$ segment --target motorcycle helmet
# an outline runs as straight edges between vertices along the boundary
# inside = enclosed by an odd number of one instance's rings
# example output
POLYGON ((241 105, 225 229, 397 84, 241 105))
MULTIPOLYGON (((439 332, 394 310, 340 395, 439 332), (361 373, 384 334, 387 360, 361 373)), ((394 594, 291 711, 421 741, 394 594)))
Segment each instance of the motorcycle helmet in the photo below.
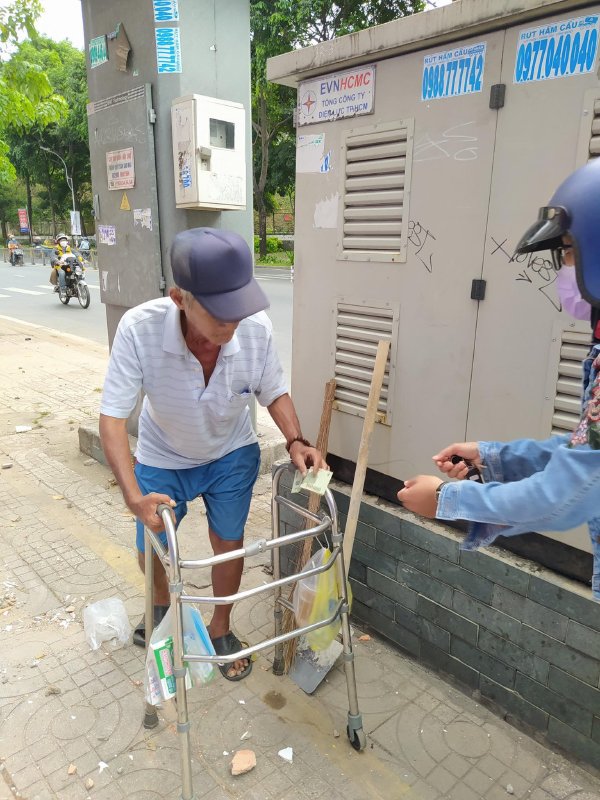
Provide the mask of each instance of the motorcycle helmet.
POLYGON ((523 235, 516 249, 516 253, 529 253, 550 248, 555 269, 559 269, 561 265, 561 249, 563 245, 563 235, 568 234, 572 240, 577 281, 581 296, 596 308, 600 308, 600 158, 589 162, 570 175, 556 190, 548 205, 540 208, 537 221, 523 235))
POLYGON ((56 237, 55 240, 55 244, 59 245, 61 240, 65 240, 68 245, 68 239, 67 235, 63 233, 59 233, 56 237))

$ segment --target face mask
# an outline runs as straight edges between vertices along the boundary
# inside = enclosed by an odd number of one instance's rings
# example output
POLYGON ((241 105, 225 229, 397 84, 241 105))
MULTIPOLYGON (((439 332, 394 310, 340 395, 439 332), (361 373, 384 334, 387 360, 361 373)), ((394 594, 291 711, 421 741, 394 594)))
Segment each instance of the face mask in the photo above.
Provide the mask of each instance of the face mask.
POLYGON ((62 239, 60 240, 59 241, 59 246, 64 249, 68 244, 67 240, 66 239, 62 239))
POLYGON ((564 266, 558 271, 556 283, 557 291, 564 311, 574 318, 587 321, 590 321, 591 315, 591 305, 581 297, 576 279, 576 268, 568 266, 564 266))

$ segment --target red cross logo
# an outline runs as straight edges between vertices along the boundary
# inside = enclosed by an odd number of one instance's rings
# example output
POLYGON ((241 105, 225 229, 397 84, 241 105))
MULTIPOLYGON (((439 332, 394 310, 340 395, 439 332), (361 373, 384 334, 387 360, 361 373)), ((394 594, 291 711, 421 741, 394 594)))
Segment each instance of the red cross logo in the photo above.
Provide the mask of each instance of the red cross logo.
POLYGON ((315 107, 317 101, 314 92, 310 91, 305 94, 303 99, 302 104, 305 108, 305 114, 308 116, 312 113, 314 105, 315 107))

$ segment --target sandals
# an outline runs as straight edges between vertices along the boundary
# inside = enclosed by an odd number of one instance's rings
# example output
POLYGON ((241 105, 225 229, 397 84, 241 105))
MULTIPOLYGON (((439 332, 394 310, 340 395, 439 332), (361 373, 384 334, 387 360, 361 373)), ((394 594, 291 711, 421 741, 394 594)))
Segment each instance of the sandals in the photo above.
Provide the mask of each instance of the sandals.
MULTIPOLYGON (((223 636, 210 639, 217 655, 232 655, 248 646, 247 643, 241 642, 232 631, 223 636)), ((228 672, 233 666, 234 661, 217 665, 224 678, 231 681, 238 681, 247 677, 252 672, 252 660, 249 656, 247 659, 248 663, 241 673, 236 675, 229 675, 228 672)))
MULTIPOLYGON (((142 619, 134 631, 133 636, 133 644, 140 647, 145 648, 146 644, 145 637, 145 617, 142 617, 142 619)), ((153 615, 154 619, 154 628, 162 621, 170 607, 169 605, 164 606, 160 605, 154 605, 153 615)))

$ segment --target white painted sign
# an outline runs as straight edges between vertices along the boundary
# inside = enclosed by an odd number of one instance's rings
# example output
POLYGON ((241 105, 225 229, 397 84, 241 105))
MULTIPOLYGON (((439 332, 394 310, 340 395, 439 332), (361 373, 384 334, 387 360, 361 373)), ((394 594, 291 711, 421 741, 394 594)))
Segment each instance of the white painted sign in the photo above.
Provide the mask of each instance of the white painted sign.
POLYGON ((301 83, 298 90, 297 121, 298 126, 317 123, 372 113, 374 109, 375 85, 375 66, 371 65, 333 74, 301 83))
POLYGON ((134 157, 133 146, 125 149, 107 152, 106 157, 108 184, 108 190, 122 190, 135 187, 135 178, 134 157))
POLYGON ((71 210, 70 212, 71 224, 71 235, 81 235, 81 221, 80 212, 71 210))

